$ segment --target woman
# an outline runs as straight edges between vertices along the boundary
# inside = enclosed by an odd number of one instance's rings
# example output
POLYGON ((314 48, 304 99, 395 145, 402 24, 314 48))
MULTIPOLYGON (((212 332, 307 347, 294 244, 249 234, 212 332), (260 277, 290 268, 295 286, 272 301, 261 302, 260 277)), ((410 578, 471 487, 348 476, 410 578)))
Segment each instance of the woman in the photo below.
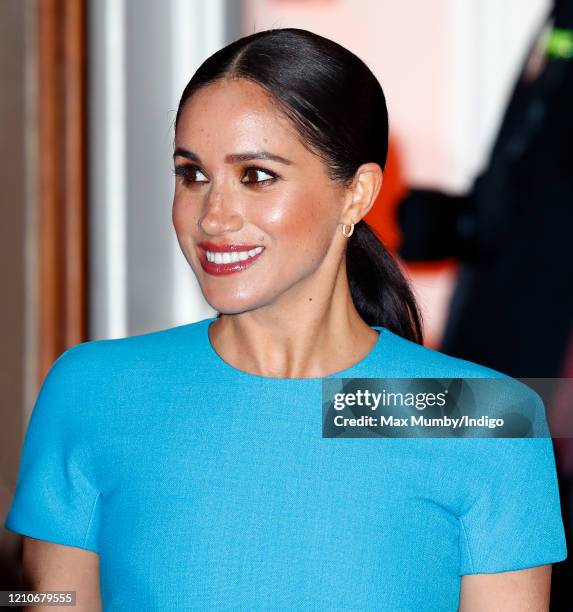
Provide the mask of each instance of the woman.
POLYGON ((35 589, 75 589, 82 609, 131 610, 223 609, 410 610, 547 610, 551 564, 566 557, 550 439, 482 440, 360 439, 334 440, 321 437, 321 378, 430 377, 503 377, 501 373, 424 348, 417 306, 399 268, 363 220, 380 191, 387 149, 387 112, 382 88, 363 62, 340 45, 304 30, 282 29, 258 33, 236 41, 204 61, 183 92, 176 119, 173 220, 179 243, 207 300, 220 316, 140 336, 82 343, 61 354, 44 382, 27 433, 16 493, 6 527, 26 535, 25 569, 35 589))

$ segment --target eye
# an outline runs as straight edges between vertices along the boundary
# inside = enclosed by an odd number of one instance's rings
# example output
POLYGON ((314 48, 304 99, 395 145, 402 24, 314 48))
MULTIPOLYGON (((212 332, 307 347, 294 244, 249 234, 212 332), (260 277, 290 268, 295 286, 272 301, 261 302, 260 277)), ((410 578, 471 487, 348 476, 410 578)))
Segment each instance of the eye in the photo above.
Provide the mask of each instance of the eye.
POLYGON ((270 171, 262 168, 256 167, 250 167, 245 169, 244 176, 245 177, 249 176, 255 179, 246 181, 241 180, 242 183, 247 184, 253 184, 260 185, 269 184, 273 182, 277 179, 277 175, 270 171), (265 175, 271 178, 263 178, 261 181, 256 179, 262 175, 265 175))
POLYGON ((181 178, 181 182, 184 186, 188 186, 195 183, 200 183, 209 182, 206 180, 197 180, 197 174, 201 175, 202 177, 206 179, 205 175, 202 172, 199 167, 193 164, 183 164, 175 167, 174 171, 174 175, 181 178))

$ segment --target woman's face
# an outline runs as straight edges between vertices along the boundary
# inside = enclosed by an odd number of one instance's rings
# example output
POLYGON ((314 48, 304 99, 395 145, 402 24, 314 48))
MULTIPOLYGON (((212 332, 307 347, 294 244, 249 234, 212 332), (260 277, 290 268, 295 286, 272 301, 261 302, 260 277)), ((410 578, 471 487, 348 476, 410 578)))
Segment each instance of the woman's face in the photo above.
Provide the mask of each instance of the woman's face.
POLYGON ((197 278, 206 300, 215 309, 224 313, 236 313, 269 305, 281 299, 288 306, 289 298, 306 300, 321 288, 316 286, 317 272, 328 261, 340 261, 345 239, 336 240, 344 198, 341 186, 328 178, 326 164, 303 145, 293 128, 261 87, 247 80, 235 79, 216 82, 202 88, 184 104, 177 128, 174 159, 176 180, 173 208, 173 221, 179 244, 197 278))

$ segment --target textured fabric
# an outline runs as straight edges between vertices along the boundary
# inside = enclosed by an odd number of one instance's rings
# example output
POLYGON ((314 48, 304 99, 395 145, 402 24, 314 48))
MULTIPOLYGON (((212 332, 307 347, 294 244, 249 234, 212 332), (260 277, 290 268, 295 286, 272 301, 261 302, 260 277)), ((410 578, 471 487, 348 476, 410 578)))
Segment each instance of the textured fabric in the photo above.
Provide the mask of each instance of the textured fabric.
MULTIPOLYGON (((322 439, 321 379, 279 379, 247 374, 226 363, 214 350, 207 335, 211 319, 128 338, 86 342, 70 348, 56 360, 42 386, 26 433, 17 486, 5 527, 24 535, 99 552, 102 597, 105 610, 319 610, 456 611, 462 574, 514 570, 564 560, 566 551, 551 439, 322 439)), ((357 365, 329 377, 504 377, 496 371, 422 347, 378 326, 380 336, 373 350, 357 365)))

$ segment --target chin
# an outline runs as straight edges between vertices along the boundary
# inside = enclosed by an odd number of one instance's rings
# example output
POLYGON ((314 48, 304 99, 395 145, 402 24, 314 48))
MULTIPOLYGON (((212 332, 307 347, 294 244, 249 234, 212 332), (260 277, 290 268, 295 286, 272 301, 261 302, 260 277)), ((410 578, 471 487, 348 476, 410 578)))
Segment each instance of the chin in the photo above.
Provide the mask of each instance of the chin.
POLYGON ((210 307, 222 314, 238 314, 257 309, 266 304, 266 302, 251 298, 236 298, 232 299, 228 298, 215 299, 210 296, 204 296, 210 307))

